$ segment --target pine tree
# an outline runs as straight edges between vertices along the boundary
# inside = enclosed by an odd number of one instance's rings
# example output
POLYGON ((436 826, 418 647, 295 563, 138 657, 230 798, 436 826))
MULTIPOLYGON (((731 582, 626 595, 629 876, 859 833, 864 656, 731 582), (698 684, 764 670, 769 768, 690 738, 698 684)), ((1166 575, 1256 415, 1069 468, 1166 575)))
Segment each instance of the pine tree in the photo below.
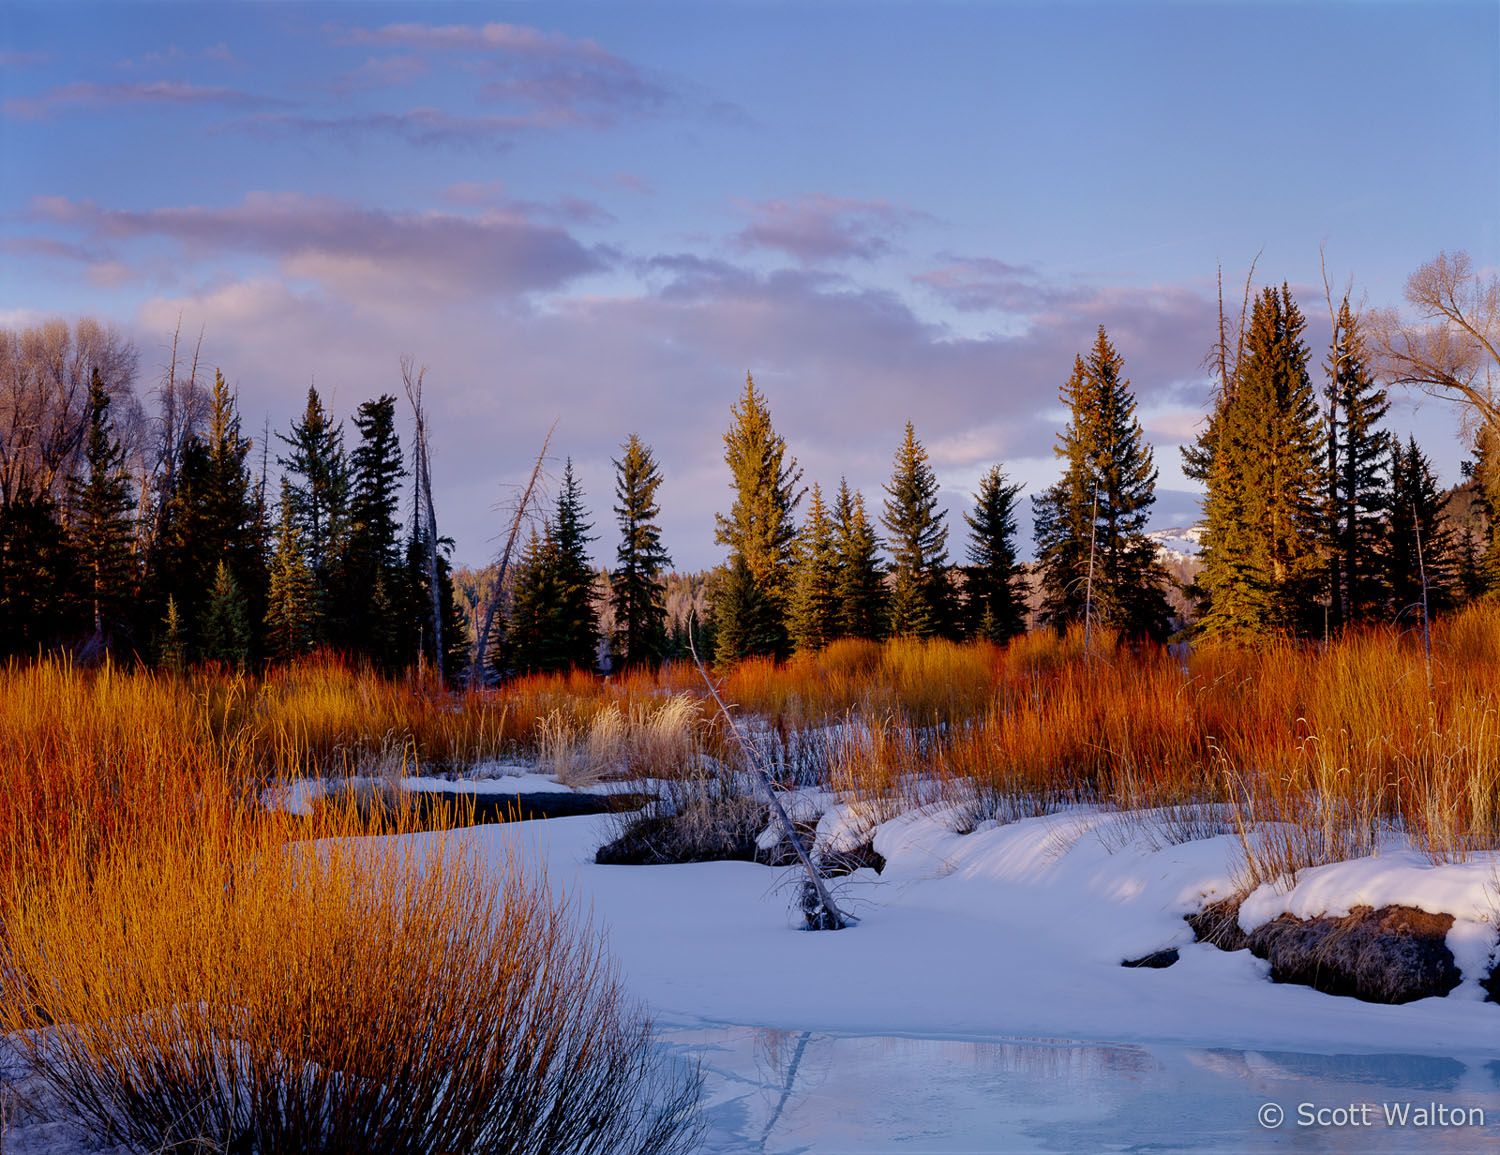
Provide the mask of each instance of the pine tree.
POLYGON ((92 605, 84 605, 77 592, 91 585, 91 575, 80 571, 78 552, 62 526, 55 503, 44 493, 39 494, 26 490, 0 505, 0 656, 35 657, 40 650, 92 629, 92 605))
POLYGON ((1429 612, 1438 613, 1454 605, 1456 590, 1454 537, 1443 514, 1448 498, 1440 493, 1428 460, 1411 437, 1405 449, 1398 442, 1390 447, 1390 484, 1386 501, 1384 576, 1390 599, 1385 610, 1395 618, 1419 616, 1424 600, 1429 612))
POLYGON ((1480 427, 1476 436, 1473 476, 1477 484, 1479 503, 1486 515, 1488 523, 1488 536, 1478 562, 1478 584, 1485 593, 1500 593, 1500 422, 1486 421, 1480 427))
POLYGON ((559 549, 551 519, 544 523, 542 534, 531 532, 516 571, 515 583, 503 648, 503 661, 509 671, 522 674, 565 670, 568 666, 560 624, 561 601, 559 549))
POLYGON ((938 484, 924 447, 916 440, 912 423, 907 421, 903 442, 895 454, 892 481, 884 487, 887 494, 881 521, 887 531, 892 560, 893 589, 890 604, 890 631, 895 636, 929 637, 949 632, 953 623, 952 594, 947 572, 945 511, 938 510, 938 484))
POLYGON ((746 387, 737 405, 731 408, 732 425, 724 437, 726 463, 730 467, 735 499, 729 515, 716 515, 716 541, 732 551, 721 589, 734 600, 733 625, 721 614, 715 659, 724 664, 751 655, 786 656, 790 646, 785 616, 790 592, 796 529, 791 517, 804 492, 797 488, 802 473, 773 428, 767 404, 747 373, 746 387))
POLYGON ((270 571, 268 605, 265 619, 267 655, 274 660, 287 661, 309 652, 317 642, 316 586, 304 555, 289 485, 283 480, 280 522, 278 528, 277 545, 270 571))
POLYGON ((161 667, 177 675, 185 674, 188 666, 188 657, 187 648, 175 599, 169 595, 166 612, 162 623, 161 636, 159 647, 159 663, 161 667))
POLYGON ((329 609, 333 634, 341 649, 369 657, 379 668, 390 669, 400 664, 391 619, 392 603, 389 591, 401 587, 403 562, 399 534, 400 480, 406 476, 395 426, 396 397, 388 394, 360 405, 353 420, 361 439, 349 457, 349 500, 346 535, 332 572, 329 609))
POLYGON ((672 560, 661 544, 656 493, 663 480, 650 448, 633 432, 623 446, 622 459, 615 460, 617 504, 613 508, 622 534, 617 553, 617 567, 610 580, 616 625, 612 646, 614 661, 619 667, 644 666, 655 668, 660 662, 666 649, 666 613, 662 575, 672 560))
POLYGON ((123 621, 137 581, 133 544, 133 507, 130 484, 123 468, 124 452, 112 434, 109 418, 110 401, 97 368, 93 372, 88 393, 89 421, 85 450, 84 475, 70 484, 73 512, 72 525, 78 559, 85 577, 84 599, 92 609, 93 638, 100 645, 123 621))
POLYGON ((862 494, 851 489, 842 477, 833 512, 837 561, 838 636, 878 640, 883 637, 887 597, 878 555, 880 544, 866 513, 862 494))
POLYGON ((349 472, 343 445, 343 432, 324 408, 315 387, 310 387, 303 419, 293 425, 290 437, 278 435, 291 451, 278 461, 289 477, 289 493, 293 515, 308 564, 320 591, 327 587, 330 566, 338 552, 346 528, 349 491, 349 472))
POLYGON ((1036 541, 1043 596, 1042 619, 1056 628, 1083 621, 1086 613, 1128 636, 1164 640, 1170 628, 1170 613, 1165 594, 1165 577, 1145 530, 1157 477, 1152 453, 1135 415, 1136 403, 1128 380, 1122 377, 1123 364, 1101 325, 1091 355, 1076 358, 1073 372, 1059 393, 1071 414, 1054 452, 1067 463, 1060 481, 1033 499, 1036 541))
POLYGON ((592 527, 586 519, 581 488, 578 484, 570 457, 566 463, 553 523, 557 547, 556 578, 558 604, 556 608, 557 641, 565 666, 592 671, 598 667, 600 633, 598 612, 595 602, 595 574, 588 556, 588 543, 598 539, 588 533, 592 527))
POLYGON ((835 525, 823 500, 819 485, 813 484, 807 520, 797 540, 797 555, 791 609, 791 636, 797 650, 816 652, 838 636, 840 622, 838 589, 840 574, 835 525))
POLYGON ((1026 631, 1025 577, 1017 559, 1014 539, 1017 530, 1016 501, 1022 486, 1008 482, 999 466, 994 466, 983 475, 973 512, 964 514, 970 533, 965 574, 965 615, 968 634, 1001 644, 1026 631))
POLYGON ((1380 557, 1381 518, 1388 501, 1385 466, 1390 453, 1389 434, 1376 427, 1389 409, 1386 392, 1378 387, 1368 365, 1358 323, 1345 296, 1337 317, 1328 363, 1331 424, 1329 432, 1330 468, 1330 623, 1334 628, 1367 620, 1380 613, 1386 604, 1386 569, 1380 557))
POLYGON ((1222 390, 1212 422, 1217 437, 1209 467, 1202 571, 1198 580, 1209 600, 1199 628, 1208 637, 1252 643, 1286 631, 1308 633, 1323 626, 1319 545, 1323 518, 1318 495, 1327 491, 1322 426, 1308 373, 1302 316, 1285 284, 1279 292, 1266 288, 1256 300, 1244 344, 1244 354, 1231 388, 1222 390))
MULTIPOLYGON (((248 662, 250 649, 250 632, 244 596, 229 567, 221 559, 217 564, 200 631, 200 652, 204 660, 220 662, 234 669, 243 670, 248 662)), ((169 602, 169 614, 175 618, 175 603, 169 602)), ((176 624, 169 621, 169 627, 176 624)))

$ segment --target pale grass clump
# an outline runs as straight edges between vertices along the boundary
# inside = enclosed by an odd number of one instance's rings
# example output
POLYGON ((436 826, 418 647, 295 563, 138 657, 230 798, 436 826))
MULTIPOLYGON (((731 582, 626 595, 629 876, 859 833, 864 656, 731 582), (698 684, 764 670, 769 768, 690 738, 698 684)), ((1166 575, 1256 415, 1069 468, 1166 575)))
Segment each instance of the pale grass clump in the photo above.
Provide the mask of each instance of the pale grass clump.
POLYGON ((538 726, 540 765, 573 788, 627 778, 676 778, 694 774, 700 766, 707 730, 699 699, 683 692, 658 701, 639 700, 628 704, 628 709, 613 701, 595 713, 587 723, 577 723, 561 710, 554 710, 538 726))
POLYGON ((0 1020, 46 1085, 99 1137, 144 1151, 345 1152, 669 1152, 689 1149, 695 1140, 697 1075, 660 1065, 643 1012, 628 1003, 598 941, 573 908, 509 860, 494 874, 468 853, 444 857, 437 843, 341 841, 289 847, 241 836, 227 859, 220 844, 178 830, 66 865, 8 895, 0 1020))

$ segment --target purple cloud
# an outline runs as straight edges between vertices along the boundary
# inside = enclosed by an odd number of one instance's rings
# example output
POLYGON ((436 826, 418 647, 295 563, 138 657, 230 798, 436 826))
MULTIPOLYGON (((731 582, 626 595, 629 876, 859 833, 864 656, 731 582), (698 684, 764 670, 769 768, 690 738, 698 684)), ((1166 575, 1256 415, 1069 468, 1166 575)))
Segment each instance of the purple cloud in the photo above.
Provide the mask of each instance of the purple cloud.
POLYGON ((744 206, 751 215, 751 222, 733 237, 735 246, 742 251, 765 249, 780 251, 805 264, 844 259, 871 259, 893 250, 888 235, 925 216, 917 211, 881 200, 858 200, 813 194, 794 201, 772 200, 744 206))
POLYGON ((41 118, 72 109, 111 107, 116 105, 245 108, 285 106, 291 102, 220 86, 206 86, 169 81, 110 83, 78 82, 52 88, 32 97, 18 97, 7 100, 2 107, 7 115, 29 118, 41 118))
POLYGON ((939 268, 913 275, 912 281, 930 290, 951 307, 966 312, 998 311, 1032 313, 1062 305, 1081 297, 1078 289, 1046 283, 1034 268, 985 257, 947 257, 948 263, 939 268))
POLYGON ((225 208, 177 207, 141 211, 111 210, 91 202, 55 197, 34 198, 31 208, 35 217, 76 228, 88 236, 118 241, 152 237, 173 239, 194 257, 237 250, 281 260, 288 271, 351 291, 367 280, 440 294, 481 293, 508 296, 555 289, 575 277, 604 268, 610 251, 582 246, 565 231, 512 214, 392 213, 305 194, 252 192, 239 204, 225 208))

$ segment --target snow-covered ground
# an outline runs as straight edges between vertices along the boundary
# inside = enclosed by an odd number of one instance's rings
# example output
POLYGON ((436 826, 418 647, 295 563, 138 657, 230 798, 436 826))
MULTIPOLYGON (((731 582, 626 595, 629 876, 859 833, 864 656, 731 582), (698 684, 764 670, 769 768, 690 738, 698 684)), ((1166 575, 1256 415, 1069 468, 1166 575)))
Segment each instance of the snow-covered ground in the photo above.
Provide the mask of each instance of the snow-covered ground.
MULTIPOLYGON (((608 817, 565 818, 411 836, 438 851, 468 850, 496 863, 513 853, 545 870, 549 885, 577 899, 605 931, 628 988, 651 1006, 664 1044, 705 1064, 711 1151, 983 1151, 1121 1149, 1236 1150, 1282 1141, 1324 1150, 1476 1150, 1487 1141, 1469 1127, 1398 1127, 1296 1123, 1301 1104, 1331 1111, 1364 1102, 1481 1111, 1492 1143, 1500 1123, 1500 1006, 1479 1001, 1496 945, 1497 865, 1489 858, 1439 868, 1402 851, 1309 872, 1290 894, 1260 891, 1241 907, 1246 928, 1282 912, 1342 914, 1355 905, 1405 904, 1456 916, 1449 938, 1465 978, 1450 997, 1385 1007, 1269 982, 1263 961, 1196 943, 1182 916, 1231 891, 1239 848, 1229 834, 1172 846, 1142 817, 1079 810, 956 835, 935 815, 907 815, 878 827, 874 844, 888 862, 881 876, 864 869, 835 885, 859 925, 837 933, 801 931, 789 907, 794 874, 742 862, 647 867, 597 866, 592 855, 611 827, 608 817), (1127 969, 1120 962, 1168 947, 1180 949, 1180 961, 1168 969, 1127 969), (1255 1118, 1266 1102, 1287 1112, 1282 1127, 1268 1131, 1255 1118)), ((836 838, 845 819, 833 812, 822 822, 822 836, 836 838)))

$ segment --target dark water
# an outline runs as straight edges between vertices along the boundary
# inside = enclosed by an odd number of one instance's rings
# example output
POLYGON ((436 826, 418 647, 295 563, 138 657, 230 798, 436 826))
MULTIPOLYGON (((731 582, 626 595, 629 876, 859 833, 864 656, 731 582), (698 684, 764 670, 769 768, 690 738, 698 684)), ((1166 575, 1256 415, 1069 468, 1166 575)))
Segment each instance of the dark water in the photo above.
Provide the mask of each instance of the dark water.
POLYGON ((658 1031, 663 1042, 686 1057, 701 1057, 706 1076, 705 1112, 710 1128, 706 1152, 859 1152, 1228 1152, 1269 1150, 1355 1152, 1475 1152, 1500 1149, 1500 1063, 1397 1054, 1323 1055, 1013 1038, 972 1041, 834 1035, 729 1026, 658 1031), (1405 1108, 1406 1125, 1387 1120, 1405 1108))

